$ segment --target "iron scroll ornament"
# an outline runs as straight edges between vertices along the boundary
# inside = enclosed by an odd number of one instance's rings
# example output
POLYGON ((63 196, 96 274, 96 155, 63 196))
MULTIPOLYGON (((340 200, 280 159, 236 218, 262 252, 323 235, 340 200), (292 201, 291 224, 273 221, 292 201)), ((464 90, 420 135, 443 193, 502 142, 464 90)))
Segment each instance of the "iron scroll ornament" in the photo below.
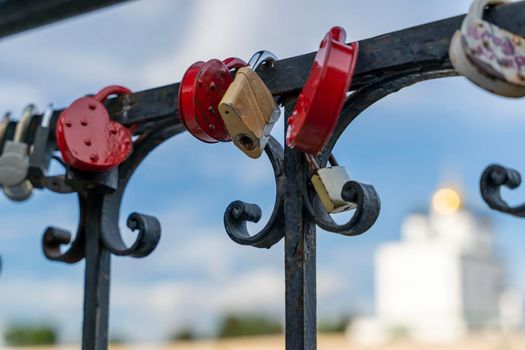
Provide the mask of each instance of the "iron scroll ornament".
POLYGON ((480 181, 480 191, 483 199, 492 209, 519 217, 525 217, 525 204, 515 206, 511 206, 502 198, 501 189, 504 186, 510 189, 516 189, 521 183, 521 176, 519 172, 513 169, 507 168, 500 165, 494 164, 487 167, 482 174, 480 181))
POLYGON ((283 148, 275 138, 271 137, 265 148, 265 152, 271 162, 276 183, 276 196, 273 210, 268 222, 262 230, 254 235, 250 235, 247 229, 247 221, 256 223, 260 220, 262 213, 259 205, 244 202, 239 200, 232 202, 227 208, 224 215, 224 227, 229 237, 235 242, 242 245, 248 245, 260 248, 270 248, 284 237, 284 163, 283 159, 284 157, 283 148))
POLYGON ((138 232, 134 241, 129 247, 125 244, 118 226, 118 220, 123 193, 132 174, 148 153, 170 137, 183 131, 182 126, 175 120, 160 121, 142 132, 134 142, 134 150, 128 159, 118 167, 117 188, 111 193, 102 193, 92 190, 78 191, 80 206, 80 218, 76 236, 73 240, 69 232, 52 227, 46 229, 42 242, 44 253, 49 259, 70 263, 74 263, 84 259, 86 264, 84 279, 84 306, 82 334, 82 349, 107 349, 109 324, 110 259, 111 254, 138 258, 147 256, 156 248, 160 237, 160 222, 152 216, 136 213, 129 215, 127 221, 128 228, 138 232), (63 253, 60 248, 66 244, 70 244, 63 253))
POLYGON ((73 240, 71 233, 56 227, 49 227, 45 230, 42 242, 44 253, 48 259, 70 263, 76 263, 85 257, 86 239, 88 235, 99 234, 101 242, 105 249, 116 255, 136 257, 144 257, 150 254, 158 244, 160 237, 160 223, 156 218, 145 214, 135 213, 130 214, 127 219, 127 226, 132 230, 138 230, 136 239, 129 247, 125 244, 118 226, 120 207, 124 191, 131 176, 140 163, 153 149, 172 136, 183 131, 181 124, 173 124, 159 123, 155 129, 144 131, 134 143, 134 150, 128 159, 118 167, 118 188, 114 193, 102 194, 87 190, 78 193, 80 209, 80 219, 76 235, 73 240), (61 250, 61 246, 71 244, 63 253, 61 250))
MULTIPOLYGON (((353 92, 347 99, 338 120, 334 133, 323 151, 318 158, 318 163, 322 166, 326 165, 335 145, 345 130, 360 113, 374 103, 394 92, 421 81, 456 75, 455 72, 447 67, 431 65, 414 72, 409 66, 405 72, 377 79, 353 92)), ((318 198, 313 197, 312 190, 307 188, 302 191, 306 208, 316 225, 327 231, 349 236, 360 235, 372 227, 379 215, 381 205, 379 196, 373 186, 355 181, 350 181, 342 188, 342 199, 356 203, 356 208, 352 217, 345 224, 337 224, 324 209, 318 198)))
MULTIPOLYGON (((340 114, 336 128, 330 140, 318 159, 319 165, 324 166, 336 143, 344 131, 359 114, 371 105, 386 96, 403 88, 421 81, 457 75, 448 62, 439 64, 430 64, 422 68, 409 66, 394 74, 376 79, 361 87, 348 97, 340 114)), ((276 140, 272 138, 265 150, 273 166, 276 182, 276 199, 271 218, 262 231, 254 235, 249 234, 246 227, 246 221, 259 222, 261 215, 261 210, 257 205, 238 201, 231 203, 226 210, 224 217, 224 222, 226 231, 232 240, 242 245, 249 245, 260 248, 269 248, 278 242, 284 235, 284 212, 281 208, 284 194, 284 182, 282 158, 279 154, 282 148, 276 140)), ((355 202, 357 206, 352 217, 345 224, 337 224, 324 209, 318 199, 314 197, 312 189, 305 187, 303 193, 305 210, 309 213, 316 225, 326 231, 349 236, 359 235, 365 232, 374 224, 378 217, 380 209, 380 199, 373 186, 355 181, 351 181, 344 186, 342 194, 344 199, 355 202)))

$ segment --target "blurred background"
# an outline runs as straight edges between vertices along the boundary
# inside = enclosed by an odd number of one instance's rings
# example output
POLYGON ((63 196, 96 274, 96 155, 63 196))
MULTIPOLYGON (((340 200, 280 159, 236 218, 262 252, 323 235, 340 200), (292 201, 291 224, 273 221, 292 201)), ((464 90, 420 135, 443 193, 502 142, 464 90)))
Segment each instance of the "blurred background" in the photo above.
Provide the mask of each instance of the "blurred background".
MULTIPOLYGON (((496 162, 525 172, 525 160, 520 153, 525 144, 524 100, 511 100, 491 95, 462 78, 449 78, 417 84, 390 96, 368 109, 345 131, 334 152, 356 181, 373 184, 382 198, 382 212, 376 224, 365 235, 350 238, 319 231, 317 260, 319 349, 523 349, 525 343, 521 332, 524 286, 525 221, 488 210, 478 191, 479 178, 486 165, 496 162)), ((186 133, 166 142, 150 155, 135 174, 126 193, 121 217, 136 211, 158 216, 164 230, 158 248, 146 259, 113 258, 110 324, 110 338, 118 347, 192 349, 283 349, 284 293, 283 241, 268 251, 235 245, 225 234, 222 219, 226 206, 236 198, 261 204, 263 211, 262 227, 273 207, 274 182, 270 164, 266 158, 250 160, 230 144, 203 144, 186 133)), ((137 91, 179 81, 187 67, 196 61, 237 56, 246 60, 259 49, 269 49, 282 59, 316 50, 323 36, 333 24, 345 27, 350 40, 358 40, 464 13, 471 2, 467 0, 393 0, 258 1, 226 0, 205 1, 137 0, 0 40, 0 108, 17 116, 30 101, 43 109, 51 102, 57 107, 67 106, 75 99, 109 84, 120 84, 137 91)), ((38 192, 27 202, 19 204, 1 198, 0 245, 3 267, 0 277, 0 329, 4 346, 43 344, 78 347, 81 331, 83 279, 83 262, 72 266, 46 260, 41 250, 41 235, 49 224, 75 231, 78 216, 76 196, 38 192)), ((525 191, 519 189, 503 194, 516 204, 525 197, 525 191)), ((282 140, 284 132, 281 121, 272 134, 282 140)))

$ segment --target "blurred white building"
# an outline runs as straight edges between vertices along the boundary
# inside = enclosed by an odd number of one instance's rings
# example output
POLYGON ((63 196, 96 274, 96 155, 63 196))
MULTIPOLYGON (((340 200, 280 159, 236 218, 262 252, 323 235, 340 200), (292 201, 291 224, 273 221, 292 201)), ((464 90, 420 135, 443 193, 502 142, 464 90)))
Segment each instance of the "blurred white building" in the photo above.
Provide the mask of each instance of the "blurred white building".
POLYGON ((376 316, 355 320, 350 336, 362 343, 379 343, 401 335, 425 342, 453 342, 459 340, 471 331, 493 328, 514 329, 521 324, 522 314, 521 298, 514 293, 505 292, 502 267, 494 253, 490 223, 486 217, 479 216, 463 208, 459 194, 451 189, 440 189, 434 196, 429 214, 413 213, 406 218, 401 229, 401 241, 383 244, 376 253, 375 282, 376 286, 376 316))

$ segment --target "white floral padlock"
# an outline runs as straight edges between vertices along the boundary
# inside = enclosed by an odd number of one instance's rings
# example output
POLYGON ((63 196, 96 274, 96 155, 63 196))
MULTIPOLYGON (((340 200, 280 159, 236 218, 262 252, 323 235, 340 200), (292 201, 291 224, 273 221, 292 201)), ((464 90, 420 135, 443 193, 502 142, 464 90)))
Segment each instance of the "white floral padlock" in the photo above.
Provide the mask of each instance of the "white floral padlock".
POLYGON ((512 33, 484 20, 483 15, 484 9, 488 6, 509 3, 509 0, 475 0, 472 4, 460 30, 455 33, 452 39, 449 51, 449 56, 456 71, 484 89, 502 96, 513 97, 525 96, 525 38, 512 33))

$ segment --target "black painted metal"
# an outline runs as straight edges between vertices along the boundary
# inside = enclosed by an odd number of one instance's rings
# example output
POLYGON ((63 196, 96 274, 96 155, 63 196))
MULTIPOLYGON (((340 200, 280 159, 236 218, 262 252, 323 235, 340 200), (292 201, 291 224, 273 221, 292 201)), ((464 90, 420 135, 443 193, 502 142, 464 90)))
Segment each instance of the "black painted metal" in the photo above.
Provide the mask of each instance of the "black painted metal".
MULTIPOLYGON (((124 244, 118 225, 122 196, 131 175, 147 154, 167 139, 185 131, 178 116, 177 105, 178 83, 115 98, 107 102, 112 118, 126 125, 135 125, 136 139, 132 156, 116 169, 103 174, 91 174, 68 169, 64 175, 47 177, 36 159, 30 180, 38 187, 61 193, 76 192, 79 198, 80 218, 76 235, 54 227, 46 228, 43 239, 43 249, 48 259, 71 263, 86 260, 84 306, 83 349, 107 350, 110 289, 110 254, 144 258, 156 248, 160 237, 160 223, 153 217, 136 213, 128 216, 128 228, 138 231, 135 242, 129 247, 124 244), (63 252, 60 247, 70 244, 63 252)), ((249 234, 246 225, 247 221, 256 222, 261 219, 261 209, 255 204, 236 201, 229 205, 224 215, 224 223, 227 234, 237 244, 269 249, 284 237, 285 259, 286 349, 316 349, 316 226, 330 232, 351 236, 362 234, 374 224, 380 212, 380 199, 373 186, 351 181, 344 186, 342 196, 358 204, 354 214, 347 223, 337 224, 324 210, 309 183, 310 174, 304 154, 282 146, 272 137, 265 151, 273 168, 276 185, 276 199, 269 221, 259 233, 249 234)), ((356 75, 353 80, 353 93, 348 97, 333 135, 325 149, 317 160, 321 167, 325 165, 337 141, 355 118, 364 110, 382 98, 402 88, 421 81, 456 75, 447 56, 450 38, 462 21, 462 15, 361 41, 356 75)), ((86 2, 67 0, 42 2, 0 1, 0 37, 83 12, 121 1, 94 1, 82 8, 86 2), (21 20, 20 16, 23 12, 40 14, 21 20), (54 17, 48 17, 54 6, 62 6, 54 17), (3 26, 10 20, 17 24, 8 31, 3 26), (8 8, 18 9, 10 16, 3 12, 8 8)), ((260 66, 258 72, 276 97, 283 102, 285 110, 284 124, 292 111, 298 94, 307 77, 315 52, 260 66)), ((483 197, 492 208, 519 216, 525 216, 525 205, 510 207, 500 196, 500 186, 517 187, 521 178, 516 171, 492 165, 483 174, 480 187, 483 197)), ((487 14, 490 20, 518 34, 525 35, 525 1, 494 8, 487 14)), ((37 142, 39 150, 45 149, 47 154, 57 147, 52 136, 46 141, 40 140, 38 127, 33 125, 26 142, 37 142)), ((56 110, 51 121, 49 134, 54 136, 54 125, 61 110, 56 110)), ((47 159, 41 153, 37 159, 47 159)))
POLYGON ((0 38, 15 34, 72 17, 130 0, 46 0, 0 0, 0 38))
POLYGON ((485 169, 480 180, 480 190, 482 197, 485 201, 492 209, 520 217, 525 217, 525 204, 521 204, 516 206, 511 206, 501 197, 501 187, 505 186, 510 189, 516 189, 521 183, 521 176, 519 172, 513 169, 507 168, 500 165, 491 165, 485 169))
POLYGON ((127 247, 122 238, 118 225, 121 201, 127 182, 136 168, 149 152, 164 141, 176 133, 180 132, 179 127, 159 124, 156 129, 145 131, 134 143, 134 152, 118 169, 118 183, 117 190, 112 193, 102 193, 94 189, 85 189, 79 192, 80 208, 80 218, 79 227, 75 239, 71 242, 71 234, 65 231, 51 227, 46 229, 43 240, 43 248, 46 255, 49 259, 73 263, 86 259, 85 278, 83 333, 82 349, 86 350, 97 349, 108 349, 108 328, 110 277, 110 254, 129 256, 138 258, 147 256, 154 250, 160 240, 160 224, 156 218, 144 214, 134 213, 128 216, 127 225, 131 230, 138 230, 137 238, 131 246, 127 247), (65 252, 60 252, 60 246, 72 242, 70 246, 65 252))
POLYGON ((224 223, 225 229, 230 238, 237 243, 243 245, 249 245, 260 248, 270 248, 284 237, 284 208, 283 204, 284 196, 284 165, 283 152, 282 147, 277 140, 271 137, 269 142, 265 148, 265 151, 272 165, 276 182, 276 197, 273 211, 268 222, 262 230, 253 236, 248 233, 246 225, 247 221, 256 222, 260 220, 262 213, 260 207, 255 204, 247 203, 240 201, 235 201, 228 206, 224 215, 224 223))
MULTIPOLYGON (((310 217, 305 214, 303 189, 308 186, 308 167, 303 153, 294 150, 286 147, 285 152, 285 182, 286 180, 284 205, 285 223, 285 277, 286 325, 285 329, 286 335, 286 349, 292 349, 303 350, 316 349, 316 228, 310 217)), ((295 105, 295 99, 286 99, 285 104, 285 120, 290 116, 295 105)))

